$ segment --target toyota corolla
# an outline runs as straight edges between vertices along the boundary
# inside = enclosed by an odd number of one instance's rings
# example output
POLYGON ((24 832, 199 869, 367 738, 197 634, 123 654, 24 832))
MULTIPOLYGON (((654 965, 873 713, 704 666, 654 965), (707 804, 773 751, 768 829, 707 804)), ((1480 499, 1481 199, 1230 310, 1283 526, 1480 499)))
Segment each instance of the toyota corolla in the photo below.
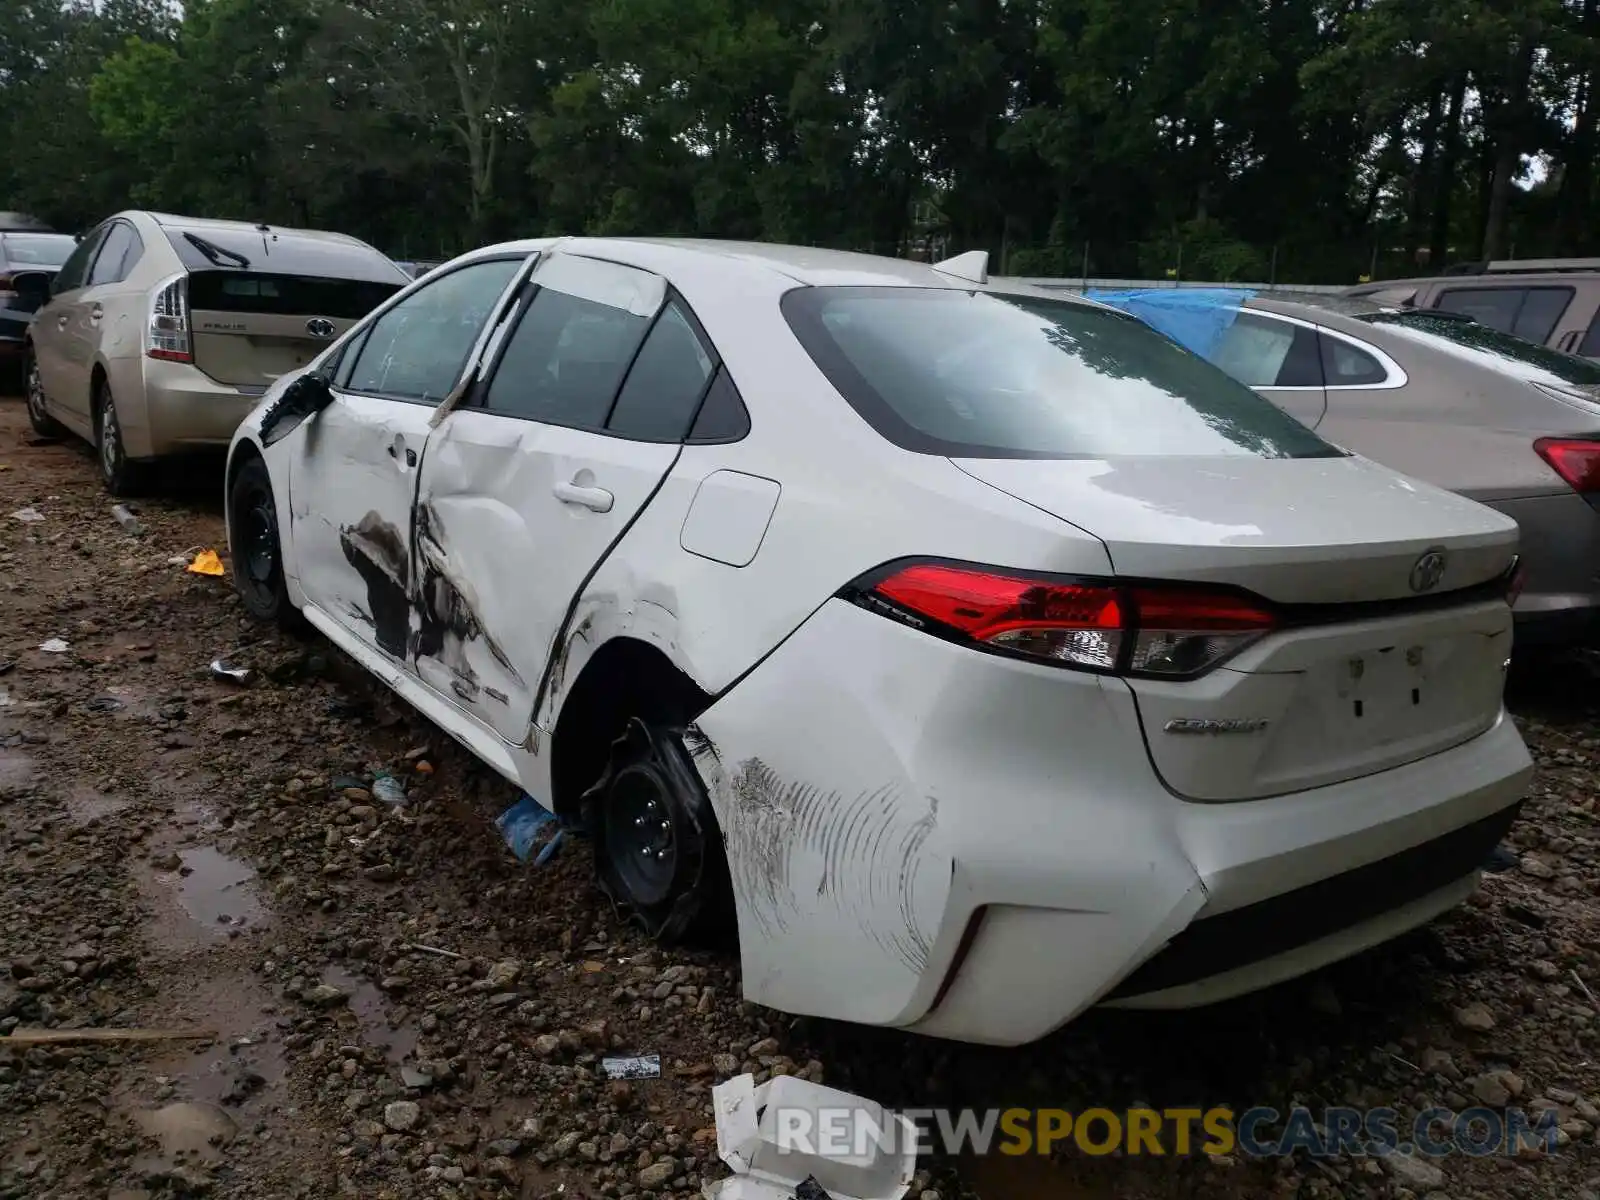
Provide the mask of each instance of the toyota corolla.
POLYGON ((243 603, 259 619, 307 621, 503 776, 587 831, 601 888, 633 919, 664 939, 722 920, 736 926, 746 997, 780 1009, 975 1041, 1022 1044, 1100 1003, 1167 1007, 1207 1003, 1294 976, 1415 927, 1466 898, 1524 794, 1531 762, 1501 702, 1517 573, 1515 524, 1492 510, 1339 450, 1216 368, 1117 310, 990 280, 981 253, 932 266, 807 248, 661 240, 546 239, 484 248, 436 269, 359 323, 307 368, 277 382, 234 439, 227 474, 228 541, 243 603))

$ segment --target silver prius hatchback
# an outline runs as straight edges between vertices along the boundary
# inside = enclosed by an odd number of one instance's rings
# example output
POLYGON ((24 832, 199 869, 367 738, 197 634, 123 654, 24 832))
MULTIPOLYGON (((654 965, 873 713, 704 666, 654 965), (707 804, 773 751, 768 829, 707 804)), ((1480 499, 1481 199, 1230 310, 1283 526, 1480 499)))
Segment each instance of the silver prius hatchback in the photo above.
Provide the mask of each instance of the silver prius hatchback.
POLYGON ((134 211, 117 214, 87 233, 53 279, 33 286, 49 288, 29 329, 25 354, 29 416, 42 434, 76 433, 96 446, 103 481, 114 495, 137 490, 151 461, 189 451, 228 445, 235 428, 276 378, 304 366, 354 323, 409 282, 405 273, 378 250, 347 235, 134 211))

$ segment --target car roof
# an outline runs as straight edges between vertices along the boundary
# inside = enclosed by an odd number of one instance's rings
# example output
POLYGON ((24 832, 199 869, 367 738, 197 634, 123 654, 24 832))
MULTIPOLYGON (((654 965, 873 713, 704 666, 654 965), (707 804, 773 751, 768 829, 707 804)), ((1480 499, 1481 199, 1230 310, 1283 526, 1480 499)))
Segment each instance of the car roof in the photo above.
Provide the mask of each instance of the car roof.
POLYGON ((264 229, 280 239, 285 237, 350 245, 367 246, 360 239, 338 232, 302 229, 261 223, 189 217, 152 211, 143 213, 163 228, 180 232, 188 231, 202 234, 206 232, 260 234, 264 229))
POLYGON ((559 249, 572 255, 596 257, 655 271, 670 271, 675 265, 704 264, 713 259, 731 268, 780 276, 808 286, 891 286, 999 291, 1067 301, 1101 307, 1080 297, 1043 290, 1016 280, 993 276, 983 285, 936 269, 933 264, 844 250, 729 240, 678 238, 604 238, 572 237, 531 239, 485 247, 462 258, 475 258, 510 252, 521 253, 559 249))

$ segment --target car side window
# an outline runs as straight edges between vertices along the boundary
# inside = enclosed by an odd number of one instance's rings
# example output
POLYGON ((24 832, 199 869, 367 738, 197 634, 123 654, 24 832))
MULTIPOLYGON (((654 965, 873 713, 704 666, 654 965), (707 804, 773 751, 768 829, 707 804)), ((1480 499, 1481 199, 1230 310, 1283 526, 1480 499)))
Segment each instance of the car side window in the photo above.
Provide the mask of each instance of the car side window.
POLYGON ((1323 375, 1327 387, 1345 387, 1380 384, 1388 378, 1387 370, 1376 357, 1342 338, 1324 334, 1320 338, 1323 375))
POLYGON ((142 242, 133 227, 125 221, 118 221, 113 224, 103 241, 88 276, 87 286, 96 286, 120 282, 126 279, 142 251, 142 242))
POLYGON ((519 258, 480 261, 460 268, 429 282, 379 317, 364 336, 343 385, 347 389, 437 405, 451 392, 482 329, 523 261, 519 258))
POLYGON ((1216 365, 1240 382, 1252 387, 1321 387, 1323 380, 1316 334, 1312 329, 1248 313, 1240 313, 1209 356, 1216 365))
POLYGON ((1574 296, 1574 289, 1562 287, 1529 288, 1511 331, 1515 335, 1543 344, 1547 341, 1574 296))
POLYGON ((751 429, 748 411, 728 372, 727 366, 719 367, 706 394, 686 441, 698 444, 736 442, 745 437, 751 429))
POLYGON ((1574 289, 1567 287, 1494 287, 1490 288, 1455 288, 1442 291, 1434 307, 1466 315, 1491 328, 1541 343, 1546 342, 1574 295, 1574 289))
POLYGON ((1600 357, 1600 311, 1597 311, 1582 339, 1581 343, 1574 352, 1585 357, 1600 357))
POLYGON ((57 295, 84 287, 90 264, 108 230, 106 226, 101 226, 87 234, 68 258, 56 275, 52 285, 52 292, 57 295))
POLYGON ((673 301, 661 312, 630 368, 605 425, 608 431, 633 440, 675 443, 686 438, 713 372, 714 362, 679 305, 673 301))
POLYGON ((484 396, 483 406, 490 411, 556 425, 603 431, 619 387, 651 325, 650 318, 620 307, 545 287, 539 290, 510 335, 484 396))

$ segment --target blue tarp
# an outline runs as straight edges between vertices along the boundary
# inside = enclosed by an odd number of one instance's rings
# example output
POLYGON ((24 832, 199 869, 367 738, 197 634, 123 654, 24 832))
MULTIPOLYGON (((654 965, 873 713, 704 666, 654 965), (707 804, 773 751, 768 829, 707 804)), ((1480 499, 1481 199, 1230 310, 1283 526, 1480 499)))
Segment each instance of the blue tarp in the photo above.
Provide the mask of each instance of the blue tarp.
POLYGON ((1116 307, 1137 317, 1188 349, 1208 359, 1236 318, 1239 306, 1256 294, 1253 290, 1228 288, 1157 288, 1119 291, 1091 289, 1086 293, 1087 298, 1116 307))

